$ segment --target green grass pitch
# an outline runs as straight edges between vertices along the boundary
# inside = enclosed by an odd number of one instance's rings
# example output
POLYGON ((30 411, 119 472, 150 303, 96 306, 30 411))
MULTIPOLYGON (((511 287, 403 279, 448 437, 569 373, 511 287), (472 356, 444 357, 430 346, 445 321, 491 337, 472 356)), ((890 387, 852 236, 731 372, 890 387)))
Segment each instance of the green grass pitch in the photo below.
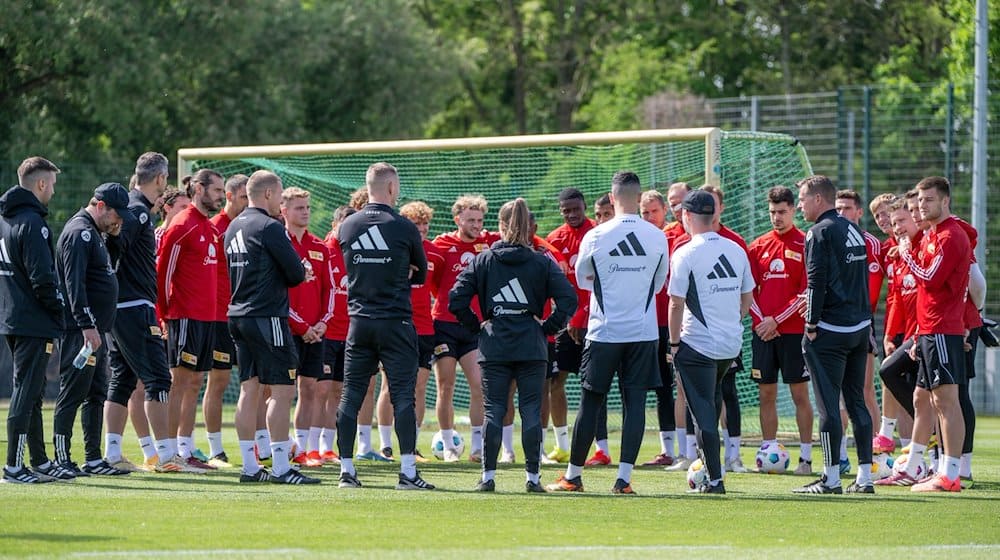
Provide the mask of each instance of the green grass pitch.
MULTIPOLYGON (((577 495, 525 495, 523 465, 506 466, 498 472, 496 494, 478 494, 470 491, 478 478, 478 465, 431 463, 421 466, 425 478, 440 487, 434 492, 400 492, 393 489, 398 465, 358 463, 358 473, 366 488, 345 491, 336 487, 337 467, 309 470, 324 482, 312 488, 238 484, 238 470, 202 475, 160 475, 137 473, 124 477, 99 477, 38 486, 0 485, 0 557, 79 558, 309 558, 332 557, 387 558, 760 558, 898 558, 903 557, 1000 558, 1000 418, 981 418, 978 425, 974 465, 975 487, 958 495, 917 495, 904 488, 878 488, 875 496, 794 496, 789 490, 810 480, 804 477, 749 474, 727 476, 727 496, 688 495, 684 474, 637 468, 633 476, 636 497, 612 496, 609 491, 617 473, 614 467, 586 469, 584 475, 585 493, 577 495)), ((649 432, 639 459, 647 458, 659 450, 654 433, 649 432)), ((231 458, 237 455, 235 432, 228 427, 224 435, 231 458)), ((126 455, 141 458, 134 436, 126 433, 126 455)), ((552 482, 563 469, 545 466, 542 473, 543 483, 552 482)), ((743 448, 744 463, 752 463, 754 449, 743 448)), ((82 458, 82 443, 76 435, 74 454, 82 458)), ((422 448, 429 449, 429 429, 422 436, 422 448)), ((48 410, 45 434, 51 434, 48 410)))

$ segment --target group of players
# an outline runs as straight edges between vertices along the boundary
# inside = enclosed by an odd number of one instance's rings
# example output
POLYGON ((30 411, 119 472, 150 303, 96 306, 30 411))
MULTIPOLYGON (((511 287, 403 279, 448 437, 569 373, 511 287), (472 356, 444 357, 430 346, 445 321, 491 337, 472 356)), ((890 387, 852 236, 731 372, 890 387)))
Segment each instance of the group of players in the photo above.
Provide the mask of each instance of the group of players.
MULTIPOLYGON (((15 357, 15 386, 8 423, 8 454, 3 481, 29 483, 146 471, 199 473, 232 466, 222 443, 222 396, 237 363, 242 387, 236 417, 244 482, 317 483, 299 468, 341 463, 341 486, 359 487, 354 460, 393 461, 392 429, 398 433, 401 489, 432 489, 415 469, 424 459, 415 446, 424 417, 424 394, 433 368, 437 387, 436 411, 447 462, 460 461, 452 400, 459 364, 470 386, 470 460, 495 469, 496 456, 484 458, 484 423, 499 420, 485 411, 479 330, 458 319, 448 297, 475 258, 503 239, 483 228, 488 202, 478 195, 460 196, 451 207, 456 230, 427 240, 433 210, 423 202, 409 202, 395 214, 400 178, 386 163, 373 166, 349 206, 339 207, 324 241, 309 232, 310 194, 266 172, 229 177, 204 168, 183 180, 183 191, 167 187, 168 160, 159 153, 139 157, 130 190, 113 182, 99 186, 88 205, 68 221, 53 253, 44 218, 59 169, 43 158, 28 158, 18 170, 20 184, 0 199, 0 295, 9 304, 0 311, 0 326, 15 357), (45 365, 58 340, 61 348, 60 391, 54 422, 55 461, 47 458, 41 424, 41 394, 45 365), (130 416, 145 458, 134 464, 122 455, 122 434, 130 416), (202 405, 209 446, 207 456, 193 446, 197 398, 207 378, 202 405), (80 466, 69 455, 77 411, 82 414, 86 459, 80 466), (376 409, 381 447, 371 445, 371 419, 376 409), (378 399, 373 393, 380 364, 384 375, 378 399), (416 360, 415 376, 401 347, 416 360), (396 292, 380 278, 396 277, 396 292), (288 418, 294 399, 293 438, 288 418), (400 215, 417 233, 397 224, 400 215)), ((631 471, 643 436, 645 391, 656 389, 661 453, 643 465, 685 471, 700 452, 711 473, 704 492, 723 493, 722 470, 746 472, 740 460, 740 413, 734 378, 742 368, 740 310, 753 316, 752 378, 760 388, 763 447, 776 443, 778 371, 792 393, 800 437, 799 474, 811 474, 813 415, 806 384, 825 365, 811 362, 805 339, 865 331, 865 352, 843 358, 821 355, 842 369, 819 401, 825 464, 823 478, 805 488, 808 493, 839 493, 839 474, 850 470, 842 428, 849 414, 859 443, 859 476, 848 491, 869 492, 871 453, 893 450, 895 428, 918 460, 935 427, 943 444, 937 475, 917 488, 957 491, 959 476, 970 479, 974 417, 967 391, 986 284, 970 256, 976 230, 950 216, 948 181, 928 177, 904 197, 880 195, 869 206, 887 242, 858 229, 864 206, 854 191, 833 191, 829 180, 800 183, 799 202, 790 188, 774 187, 766 195, 773 230, 749 244, 719 221, 724 208, 721 189, 674 184, 666 192, 641 191, 638 176, 619 173, 589 220, 583 193, 566 187, 557 197, 564 224, 542 239, 530 221, 531 247, 554 263, 576 290, 575 312, 550 337, 540 399, 540 462, 569 462, 567 472, 548 490, 582 490, 582 467, 611 464, 604 397, 611 386, 593 378, 597 368, 617 372, 626 410, 617 493, 631 493, 631 471), (793 225, 796 207, 817 223, 832 209, 854 226, 838 226, 848 237, 847 265, 864 264, 864 286, 849 283, 840 264, 828 266, 828 277, 810 279, 809 237, 793 225), (881 370, 885 391, 878 435, 872 438, 872 419, 878 416, 873 379, 875 347, 871 320, 886 276, 889 280, 884 347, 888 356, 881 370), (580 373, 585 395, 570 442, 565 385, 569 373, 580 373), (650 259, 648 295, 622 279, 644 267, 620 264, 623 257, 650 259), (867 320, 839 326, 838 313, 861 298, 867 320), (636 355, 611 358, 596 346, 641 343, 636 355), (651 228, 661 232, 662 263, 644 238, 651 228), (551 417, 556 445, 544 453, 544 433, 551 417), (720 465, 717 425, 722 421, 724 458, 720 465), (668 269, 687 273, 668 281, 668 269), (599 256, 595 247, 614 242, 599 256)), ((502 421, 502 462, 514 462, 512 383, 502 421)), ((492 302, 524 304, 525 292, 507 287, 492 302)), ((917 472, 905 471, 881 483, 914 485, 917 472)), ((536 466, 529 465, 528 490, 540 491, 536 466)), ((485 318, 474 297, 466 302, 476 318, 485 318)))

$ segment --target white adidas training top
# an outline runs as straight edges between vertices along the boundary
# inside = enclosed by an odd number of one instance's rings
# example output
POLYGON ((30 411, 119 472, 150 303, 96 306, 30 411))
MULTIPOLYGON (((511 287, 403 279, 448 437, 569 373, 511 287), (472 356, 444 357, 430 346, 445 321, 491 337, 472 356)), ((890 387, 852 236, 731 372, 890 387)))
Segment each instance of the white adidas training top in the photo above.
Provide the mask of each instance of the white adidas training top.
POLYGON ((746 252, 737 244, 720 236, 715 231, 694 236, 693 240, 674 251, 668 293, 672 296, 685 297, 685 304, 681 332, 681 340, 706 357, 717 360, 735 358, 741 349, 743 338, 743 327, 740 315, 741 295, 752 291, 755 286, 746 252))
POLYGON ((663 232, 633 213, 611 219, 587 232, 581 242, 576 265, 576 278, 580 288, 591 291, 589 324, 586 338, 593 341, 613 343, 655 341, 659 339, 654 296, 664 285, 669 268, 666 238, 663 232))

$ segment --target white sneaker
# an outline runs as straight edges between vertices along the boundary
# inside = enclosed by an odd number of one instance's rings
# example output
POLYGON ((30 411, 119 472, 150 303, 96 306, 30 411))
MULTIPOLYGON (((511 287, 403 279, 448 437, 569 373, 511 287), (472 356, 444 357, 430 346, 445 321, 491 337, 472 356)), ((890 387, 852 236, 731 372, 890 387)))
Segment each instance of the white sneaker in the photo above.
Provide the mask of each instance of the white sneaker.
POLYGON ((812 475, 812 466, 811 461, 805 461, 800 458, 798 465, 792 474, 799 475, 812 475))
POLYGON ((686 472, 692 463, 693 461, 684 456, 676 457, 674 464, 670 466, 664 468, 665 471, 674 472, 686 472))
POLYGON ((501 456, 499 460, 499 464, 512 464, 516 462, 515 456, 513 452, 504 451, 501 456))
POLYGON ((725 471, 735 473, 747 473, 748 470, 743 464, 740 457, 736 457, 736 458, 726 461, 725 466, 725 471))

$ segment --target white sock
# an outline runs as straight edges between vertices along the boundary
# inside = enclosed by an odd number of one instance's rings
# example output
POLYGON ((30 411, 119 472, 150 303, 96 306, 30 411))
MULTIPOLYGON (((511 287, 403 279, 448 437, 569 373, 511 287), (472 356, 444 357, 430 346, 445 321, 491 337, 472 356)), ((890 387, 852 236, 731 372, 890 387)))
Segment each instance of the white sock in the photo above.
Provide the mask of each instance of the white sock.
POLYGON ((800 443, 800 458, 805 461, 810 462, 812 461, 812 448, 813 446, 811 442, 807 443, 800 443))
POLYGON ((363 455, 372 452, 371 441, 371 425, 358 425, 357 431, 358 445, 357 455, 363 455))
POLYGON ((618 478, 626 482, 630 482, 631 476, 633 469, 633 464, 621 462, 618 468, 618 478))
POLYGON ((485 483, 486 482, 494 480, 495 476, 495 470, 484 470, 482 475, 482 479, 485 483))
POLYGON ((936 472, 940 473, 944 473, 947 467, 947 463, 948 459, 946 455, 945 456, 943 452, 938 454, 937 467, 936 472))
MULTIPOLYGON (((603 451, 606 455, 610 455, 609 443, 607 439, 596 440, 596 445, 599 450, 603 451)), ((671 453, 672 451, 672 445, 671 447, 671 453)))
POLYGON ((441 432, 444 445, 446 449, 453 450, 457 449, 454 442, 455 438, 454 439, 455 429, 442 429, 441 432))
POLYGON ((945 463, 943 471, 938 470, 943 473, 950 480, 958 479, 960 474, 961 458, 959 457, 955 457, 945 456, 945 463))
POLYGON ((841 461, 848 460, 847 443, 847 439, 846 435, 843 435, 840 444, 840 455, 841 461))
POLYGON ((730 436, 728 444, 726 450, 727 460, 734 460, 739 458, 739 453, 741 438, 741 436, 730 436))
POLYGON ((333 450, 333 442, 334 444, 336 430, 334 429, 323 427, 320 434, 319 448, 321 455, 333 450))
POLYGON ((160 462, 164 462, 173 458, 176 453, 176 451, 171 448, 168 438, 163 440, 157 440, 155 443, 155 452, 158 457, 160 462))
POLYGON ((392 431, 392 425, 383 425, 379 424, 378 429, 380 440, 380 449, 388 448, 392 448, 392 441, 391 437, 392 431))
POLYGON ((471 431, 471 444, 470 453, 482 452, 483 448, 483 426, 472 426, 471 431))
POLYGON ((210 452, 210 457, 214 457, 225 452, 222 443, 222 432, 215 432, 213 433, 207 433, 207 438, 209 442, 210 452))
POLYGON ((902 447, 905 447, 911 444, 911 438, 902 438, 901 436, 900 441, 902 447))
POLYGON ((882 415, 881 420, 881 426, 879 431, 879 435, 887 438, 892 439, 895 431, 897 420, 894 418, 888 418, 882 415))
POLYGON ((556 445, 560 450, 569 451, 570 449, 570 441, 568 429, 568 426, 553 427, 556 438, 556 445))
POLYGON ((542 454, 544 455, 545 454, 546 442, 546 435, 548 430, 544 427, 543 428, 540 443, 542 450, 542 454))
POLYGON ((914 478, 917 478, 918 470, 919 466, 923 464, 923 456, 927 446, 915 442, 911 443, 906 470, 907 474, 914 478))
POLYGON ((771 439, 769 440, 762 440, 761 447, 761 449, 766 449, 772 446, 777 445, 777 440, 775 439, 771 439))
POLYGON ((677 456, 686 456, 686 438, 687 434, 686 432, 686 428, 680 428, 675 430, 675 440, 677 444, 677 456))
POLYGON ((294 431, 295 444, 297 448, 296 454, 306 454, 308 447, 309 429, 300 429, 296 428, 294 431))
POLYGON ((271 442, 272 462, 272 474, 277 477, 283 476, 290 468, 288 454, 291 444, 288 440, 280 442, 271 442))
POLYGON ((826 477, 826 487, 836 487, 841 485, 840 478, 840 469, 839 465, 828 466, 824 465, 823 470, 826 477))
POLYGON ((191 457, 194 450, 193 437, 184 437, 182 436, 177 438, 178 453, 183 459, 187 459, 191 457))
POLYGON ((242 470, 243 474, 251 475, 255 474, 259 471, 260 467, 256 459, 254 452, 254 440, 240 440, 239 443, 240 452, 242 460, 242 470))
POLYGON ((934 448, 929 448, 927 452, 929 467, 930 470, 936 472, 941 464, 940 461, 941 458, 937 447, 932 447, 934 448))
POLYGON ((571 463, 568 464, 565 476, 566 479, 572 479, 580 477, 582 475, 583 467, 581 466, 574 465, 571 463))
POLYGON ((308 445, 308 451, 312 452, 313 451, 320 452, 320 447, 319 442, 321 433, 323 428, 318 426, 311 426, 309 430, 308 445))
POLYGON ((729 452, 730 444, 729 446, 730 437, 728 429, 721 429, 722 437, 722 449, 724 452, 724 459, 729 461, 730 457, 730 450, 729 452))
POLYGON ((674 431, 660 431, 661 453, 669 457, 673 457, 674 441, 674 431))
POLYGON ((416 442, 416 447, 420 447, 419 446, 421 427, 418 422, 418 424, 415 430, 415 437, 414 441, 416 442))
POLYGON ((138 438, 139 443, 145 460, 149 460, 153 457, 157 455, 155 446, 153 440, 152 436, 145 436, 147 437, 138 438))
POLYGON ((340 470, 341 474, 347 473, 352 476, 356 476, 356 472, 354 467, 352 458, 341 458, 341 468, 340 470))
POLYGON ((512 455, 514 454, 514 425, 510 424, 502 427, 502 445, 504 453, 512 455))
POLYGON ((871 462, 866 464, 859 464, 858 468, 858 472, 856 478, 856 483, 860 486, 867 486, 872 484, 872 479, 871 474, 872 466, 871 462))
POLYGON ((257 446, 257 451, 261 460, 266 459, 271 457, 271 441, 269 433, 267 429, 263 429, 255 431, 255 442, 257 446))
POLYGON ((400 455, 400 459, 401 471, 404 476, 411 479, 416 476, 416 462, 415 455, 411 453, 412 454, 404 454, 400 455))
POLYGON ((121 434, 107 433, 105 437, 106 442, 105 449, 105 456, 109 463, 114 463, 120 461, 122 457, 122 453, 121 446, 122 438, 121 434))
POLYGON ((963 477, 970 478, 972 477, 971 463, 972 459, 972 452, 968 453, 964 453, 961 457, 961 461, 959 474, 963 477))
POLYGON ((540 481, 540 477, 539 473, 533 473, 526 471, 526 481, 531 482, 538 485, 540 481))
POLYGON ((690 434, 686 436, 686 441, 687 449, 685 454, 687 458, 693 460, 698 457, 697 448, 697 439, 696 435, 690 434))

